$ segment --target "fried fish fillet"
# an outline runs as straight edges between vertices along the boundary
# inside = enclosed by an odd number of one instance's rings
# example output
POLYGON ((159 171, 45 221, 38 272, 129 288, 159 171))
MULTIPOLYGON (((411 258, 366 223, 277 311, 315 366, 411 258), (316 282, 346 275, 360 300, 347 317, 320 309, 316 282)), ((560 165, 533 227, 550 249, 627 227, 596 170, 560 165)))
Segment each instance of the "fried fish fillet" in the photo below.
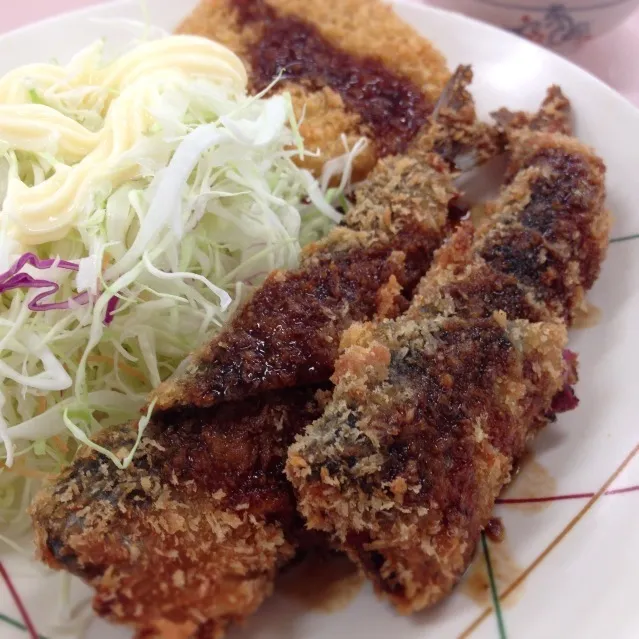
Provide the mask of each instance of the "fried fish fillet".
POLYGON ((566 341, 566 323, 571 321, 598 273, 608 245, 609 216, 605 208, 604 164, 591 150, 567 135, 567 102, 558 90, 552 89, 538 117, 499 112, 512 154, 510 181, 491 208, 492 213, 474 234, 470 224, 464 224, 438 253, 432 268, 422 281, 408 313, 397 320, 351 327, 342 340, 342 354, 336 364, 334 397, 321 418, 312 424, 289 450, 287 472, 298 493, 298 507, 311 528, 327 532, 373 581, 378 592, 406 614, 436 603, 449 593, 467 568, 499 492, 510 479, 513 463, 524 451, 527 441, 558 412, 577 405, 570 386, 576 379, 574 355, 562 352, 566 341))
MULTIPOLYGON (((110 460, 87 449, 58 478, 39 493, 31 506, 40 556, 48 565, 74 573, 95 588, 94 609, 102 617, 137 628, 140 637, 176 639, 220 637, 229 623, 251 614, 271 592, 276 572, 307 541, 283 467, 287 447, 295 435, 322 412, 316 389, 304 388, 273 393, 239 404, 226 404, 206 410, 189 410, 155 419, 147 429, 130 467, 119 471, 110 460)), ((102 432, 95 441, 110 450, 130 451, 137 437, 136 422, 102 432)))
POLYGON ((420 284, 408 314, 417 317, 424 313, 482 317, 489 317, 494 310, 504 310, 510 318, 524 318, 534 321, 559 318, 570 324, 583 307, 586 293, 596 281, 607 250, 611 219, 605 205, 605 166, 593 150, 566 134, 570 129, 568 103, 559 90, 553 86, 540 111, 535 117, 501 110, 495 115, 503 127, 511 157, 508 169, 508 182, 497 199, 487 207, 488 216, 475 232, 470 222, 464 223, 439 252, 430 271, 420 284))
POLYGON ((289 450, 287 473, 299 493, 299 508, 310 527, 331 533, 340 548, 370 577, 379 593, 390 599, 401 612, 416 611, 443 598, 463 574, 471 560, 482 528, 486 525, 501 487, 509 480, 513 459, 520 455, 529 436, 550 411, 553 398, 563 388, 565 372, 562 354, 566 341, 566 328, 560 323, 507 322, 504 315, 489 319, 442 318, 415 320, 404 318, 380 323, 352 326, 342 340, 343 353, 336 365, 333 399, 323 414, 289 450))
POLYGON ((256 91, 264 89, 283 71, 282 80, 276 89, 290 91, 297 116, 302 119, 301 130, 307 149, 319 149, 319 156, 306 159, 306 166, 319 173, 327 160, 345 152, 341 137, 345 136, 351 147, 361 136, 370 140, 367 149, 355 161, 355 175, 360 179, 371 170, 379 157, 403 152, 426 121, 449 76, 444 59, 438 51, 397 16, 390 6, 376 0, 355 0, 315 2, 300 0, 203 0, 193 13, 179 26, 178 31, 210 37, 231 48, 246 64, 252 89, 256 91))
POLYGON ((474 105, 466 87, 473 77, 468 67, 460 67, 452 78, 444 99, 431 120, 403 155, 382 159, 365 181, 355 188, 354 205, 346 214, 343 226, 335 228, 324 240, 307 247, 296 270, 272 273, 217 337, 194 353, 184 373, 161 384, 152 395, 159 410, 168 410, 180 406, 209 406, 224 401, 236 401, 265 391, 326 381, 331 375, 341 333, 352 322, 372 318, 376 313, 390 316, 406 309, 405 302, 430 264, 434 252, 449 230, 447 225, 449 205, 458 194, 453 182, 455 172, 451 165, 457 156, 472 152, 475 162, 481 162, 498 152, 495 131, 476 120, 474 105))
POLYGON ((320 382, 331 376, 341 333, 351 322, 372 317, 377 313, 397 313, 406 309, 406 301, 431 262, 434 252, 444 239, 449 201, 456 195, 450 174, 435 155, 430 166, 408 158, 387 160, 375 173, 379 186, 374 208, 368 209, 369 197, 347 214, 346 226, 333 229, 327 238, 306 248, 298 270, 272 272, 217 336, 194 353, 182 374, 163 383, 152 394, 158 410, 168 410, 180 406, 208 406, 225 401, 235 401, 270 390, 320 382))

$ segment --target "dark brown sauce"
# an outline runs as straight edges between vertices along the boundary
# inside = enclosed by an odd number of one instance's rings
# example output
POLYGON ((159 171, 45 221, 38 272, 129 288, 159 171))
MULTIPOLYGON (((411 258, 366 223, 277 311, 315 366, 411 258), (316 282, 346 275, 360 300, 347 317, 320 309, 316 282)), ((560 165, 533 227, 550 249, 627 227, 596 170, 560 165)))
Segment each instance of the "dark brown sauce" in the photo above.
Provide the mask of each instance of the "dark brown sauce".
POLYGON ((491 518, 486 526, 485 531, 486 536, 492 541, 496 543, 500 543, 504 541, 505 535, 505 530, 504 525, 500 517, 496 517, 491 518))
POLYGON ((229 505, 261 503, 267 503, 269 508, 283 501, 284 510, 291 511, 292 498, 282 471, 287 449, 296 435, 321 414, 322 410, 315 399, 316 387, 308 386, 264 394, 247 401, 226 403, 207 409, 190 409, 159 414, 149 427, 148 434, 154 433, 157 442, 165 452, 155 452, 153 457, 163 459, 157 470, 168 484, 176 476, 183 482, 192 481, 200 488, 211 493, 221 490, 227 494, 229 505))
POLYGON ((540 167, 542 170, 538 178, 531 183, 530 199, 519 216, 521 223, 529 228, 537 230, 548 243, 570 249, 573 258, 579 262, 583 287, 587 290, 591 288, 599 272, 606 243, 601 241, 596 231, 598 220, 602 218, 601 201, 604 195, 603 166, 598 166, 581 153, 560 148, 542 147, 527 163, 527 167, 540 167))
POLYGON ((513 480, 501 494, 500 498, 506 500, 518 500, 514 503, 509 503, 509 508, 519 508, 530 512, 542 510, 549 504, 545 501, 525 501, 548 497, 551 497, 556 494, 556 481, 545 467, 535 460, 533 456, 529 453, 518 463, 513 480))
POLYGON ((344 556, 317 554, 308 557, 281 576, 276 587, 279 592, 304 605, 307 609, 320 612, 333 612, 343 609, 349 605, 359 592, 364 582, 364 578, 358 571, 354 564, 344 556))
MULTIPOLYGON (((490 581, 485 557, 480 548, 460 587, 461 592, 468 596, 476 603, 483 606, 492 604, 490 581)), ((496 544, 490 543, 489 548, 492 570, 498 593, 503 593, 517 578, 523 570, 515 561, 506 540, 496 544)), ((517 597, 510 596, 501 605, 511 605, 517 601, 517 597)))
POLYGON ((448 221, 450 225, 454 228, 460 222, 468 215, 471 209, 457 198, 456 198, 450 202, 448 206, 448 221))
POLYGON ((502 273, 514 276, 522 284, 532 289, 537 299, 558 312, 566 313, 575 292, 573 287, 568 284, 569 280, 568 274, 569 262, 560 254, 547 246, 542 235, 536 230, 523 227, 506 226, 496 229, 488 235, 479 255, 496 270, 502 273))
POLYGON ((401 153, 423 125, 432 111, 432 105, 428 103, 420 89, 408 79, 397 75, 386 68, 381 61, 373 58, 352 56, 328 43, 313 25, 295 17, 278 15, 275 9, 262 0, 233 0, 241 24, 259 22, 264 26, 260 40, 251 48, 252 81, 254 90, 261 90, 268 86, 279 73, 283 71, 283 78, 303 83, 314 89, 328 86, 341 96, 347 108, 359 114, 363 122, 372 129, 380 155, 401 153))
POLYGON ((585 302, 584 308, 577 308, 574 317, 571 327, 575 329, 583 329, 592 328, 600 323, 602 316, 602 312, 600 308, 589 302, 585 302))

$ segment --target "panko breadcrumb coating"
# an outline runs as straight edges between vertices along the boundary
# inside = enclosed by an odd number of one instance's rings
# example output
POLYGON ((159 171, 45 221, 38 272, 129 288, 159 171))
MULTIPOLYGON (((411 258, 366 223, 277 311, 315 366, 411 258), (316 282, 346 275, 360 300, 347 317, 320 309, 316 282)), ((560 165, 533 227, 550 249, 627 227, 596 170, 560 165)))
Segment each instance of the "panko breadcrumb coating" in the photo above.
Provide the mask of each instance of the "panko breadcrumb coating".
POLYGON ((456 72, 431 124, 415 139, 405 154, 382 159, 368 178, 354 188, 354 205, 346 214, 343 225, 333 229, 327 238, 304 249, 299 269, 271 273, 263 284, 236 314, 221 333, 194 353, 184 373, 161 384, 153 394, 158 410, 167 410, 180 406, 209 406, 224 401, 236 401, 265 391, 326 381, 332 373, 341 333, 351 322, 370 319, 374 316, 395 316, 407 308, 405 302, 429 266, 434 252, 447 234, 449 205, 458 194, 454 184, 454 159, 461 154, 472 154, 475 162, 483 161, 497 153, 495 131, 476 120, 472 97, 466 89, 473 76, 468 67, 460 67, 456 72))
POLYGON ((406 318, 374 324, 355 325, 342 337, 343 354, 336 364, 334 397, 322 416, 314 422, 289 450, 287 473, 299 494, 298 507, 311 528, 331 533, 334 539, 372 580, 378 592, 391 600, 400 612, 413 612, 436 602, 449 593, 471 562, 481 530, 490 518, 494 503, 504 484, 509 481, 514 459, 521 455, 528 440, 564 385, 565 367, 562 354, 567 338, 563 324, 531 324, 522 320, 507 322, 504 313, 490 319, 435 318, 418 321, 406 318))
POLYGON ((510 318, 525 318, 534 321, 558 317, 570 323, 585 305, 585 293, 595 283, 607 250, 611 218, 605 206, 605 166, 593 150, 566 134, 570 132, 569 105, 557 87, 552 87, 540 111, 534 116, 502 110, 495 114, 504 131, 510 152, 509 181, 495 201, 487 205, 488 215, 476 231, 470 222, 463 223, 447 244, 440 249, 433 267, 420 284, 411 311, 417 318, 424 313, 487 317, 495 310, 505 310, 510 318))
MULTIPOLYGON (((50 567, 70 571, 95 588, 94 610, 105 618, 134 627, 142 638, 211 639, 222 635, 228 624, 250 615, 271 592, 277 569, 292 559, 299 545, 305 543, 304 527, 297 514, 292 491, 282 472, 287 447, 298 432, 322 413, 315 389, 305 388, 270 394, 239 405, 229 404, 204 411, 191 411, 155 418, 148 427, 130 467, 119 471, 109 459, 87 448, 63 473, 39 492, 31 508, 40 556, 50 567)), ((130 451, 138 434, 136 422, 102 432, 96 442, 110 450, 130 451)))
POLYGON ((440 601, 453 588, 468 567, 483 528, 488 523, 495 500, 530 438, 560 411, 574 408, 577 402, 571 387, 576 379, 576 356, 564 350, 567 323, 572 321, 599 272, 608 244, 609 216, 605 208, 604 164, 590 149, 569 136, 569 104, 557 87, 550 90, 540 113, 534 116, 500 111, 497 115, 512 154, 507 183, 497 200, 487 207, 490 214, 476 231, 466 221, 439 252, 405 316, 394 321, 354 326, 344 334, 333 380, 337 384, 330 404, 289 450, 287 472, 298 493, 298 507, 311 528, 327 532, 373 581, 378 592, 392 601, 400 612, 411 613, 440 601))
POLYGON ((345 152, 340 136, 345 135, 350 147, 363 135, 371 142, 355 162, 355 175, 362 178, 382 154, 402 152, 424 123, 450 75, 443 57, 434 47, 400 19, 390 6, 376 0, 357 0, 314 2, 299 0, 204 0, 178 28, 178 32, 201 35, 215 39, 235 51, 246 62, 253 89, 262 89, 284 68, 284 79, 277 89, 290 91, 298 117, 304 116, 301 131, 309 150, 320 149, 320 156, 305 160, 308 167, 319 173, 326 161, 345 152))

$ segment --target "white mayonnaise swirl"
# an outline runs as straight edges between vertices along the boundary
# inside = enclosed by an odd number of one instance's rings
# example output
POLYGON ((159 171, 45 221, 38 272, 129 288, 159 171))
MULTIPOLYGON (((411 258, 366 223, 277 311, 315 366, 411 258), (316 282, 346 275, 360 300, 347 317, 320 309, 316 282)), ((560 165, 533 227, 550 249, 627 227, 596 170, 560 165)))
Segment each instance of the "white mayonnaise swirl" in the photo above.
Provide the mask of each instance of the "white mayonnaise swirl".
POLYGON ((90 210, 97 190, 106 186, 111 190, 141 175, 144 168, 127 159, 127 154, 155 130, 154 106, 160 103, 167 91, 178 93, 184 83, 201 80, 228 88, 229 93, 241 96, 246 93, 247 77, 243 64, 233 52, 214 41, 194 36, 178 35, 142 44, 107 65, 102 65, 101 42, 84 50, 67 65, 43 64, 28 65, 13 70, 0 79, 0 143, 6 152, 42 154, 51 165, 50 173, 28 182, 19 172, 16 161, 9 169, 1 215, 8 216, 12 223, 2 225, 13 241, 24 246, 39 244, 60 239, 90 210))

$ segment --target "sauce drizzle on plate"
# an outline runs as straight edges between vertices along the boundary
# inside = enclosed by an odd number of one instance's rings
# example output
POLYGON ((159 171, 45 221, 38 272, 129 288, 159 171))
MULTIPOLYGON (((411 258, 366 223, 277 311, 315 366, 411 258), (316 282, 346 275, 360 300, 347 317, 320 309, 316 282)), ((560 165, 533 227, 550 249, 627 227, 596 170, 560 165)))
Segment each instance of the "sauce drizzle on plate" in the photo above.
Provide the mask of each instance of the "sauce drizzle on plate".
POLYGON ((313 611, 326 613, 333 612, 346 608, 358 594, 364 582, 364 578, 358 571, 355 565, 343 555, 332 555, 318 554, 306 558, 298 565, 293 567, 282 576, 277 585, 277 590, 281 593, 301 604, 306 608, 313 611))

